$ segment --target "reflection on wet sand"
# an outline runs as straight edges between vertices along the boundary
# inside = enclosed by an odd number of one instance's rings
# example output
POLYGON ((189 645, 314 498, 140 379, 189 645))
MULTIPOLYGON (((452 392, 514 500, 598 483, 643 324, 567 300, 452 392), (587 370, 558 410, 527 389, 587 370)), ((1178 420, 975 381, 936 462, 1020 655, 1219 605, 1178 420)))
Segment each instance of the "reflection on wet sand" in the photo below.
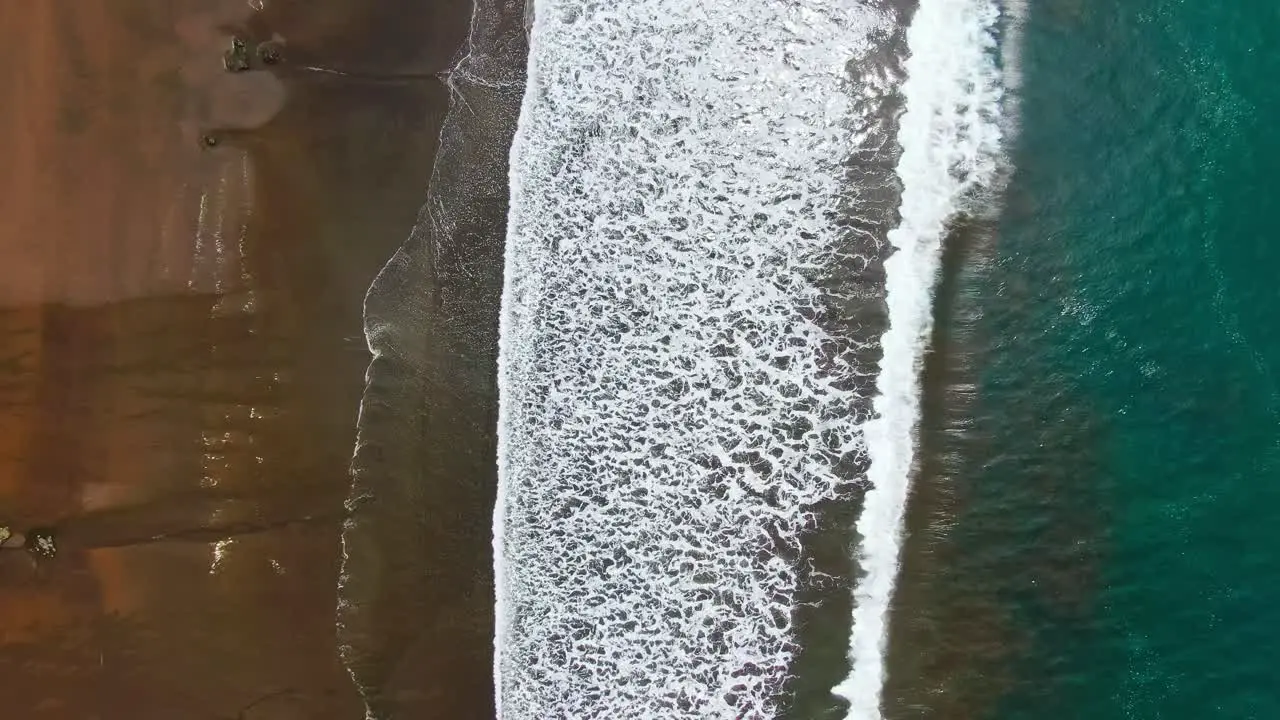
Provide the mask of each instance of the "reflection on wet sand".
POLYGON ((38 562, 26 552, 0 551, 0 694, 7 712, 30 718, 358 718, 361 704, 334 650, 335 578, 354 427, 366 362, 360 303, 371 279, 411 226, 425 189, 447 93, 429 74, 447 64, 466 28, 464 3, 357 2, 281 2, 260 10, 242 0, 52 0, 0 3, 0 140, 6 162, 0 173, 0 526, 57 528, 59 556, 38 562), (233 35, 289 39, 280 67, 229 74, 221 62, 233 35), (377 83, 289 70, 294 55, 315 64, 356 66, 371 74, 423 74, 421 82, 377 83), (212 131, 221 139, 211 148, 200 139, 212 131))

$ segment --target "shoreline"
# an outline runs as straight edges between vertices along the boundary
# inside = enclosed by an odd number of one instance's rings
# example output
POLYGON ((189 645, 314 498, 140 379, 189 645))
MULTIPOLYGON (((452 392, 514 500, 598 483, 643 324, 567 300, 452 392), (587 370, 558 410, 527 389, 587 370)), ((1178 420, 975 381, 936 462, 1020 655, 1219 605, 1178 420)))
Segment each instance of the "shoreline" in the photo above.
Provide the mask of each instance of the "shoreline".
POLYGON ((204 712, 230 717, 246 708, 307 718, 344 718, 358 715, 358 699, 333 647, 339 525, 364 364, 360 302, 370 281, 410 226, 425 191, 448 93, 431 74, 451 61, 470 15, 461 2, 426 10, 393 0, 369 8, 348 0, 321 3, 303 11, 285 4, 254 16, 244 2, 217 3, 177 2, 146 12, 145 3, 7 6, 0 16, 8 59, 0 73, 0 92, 19 99, 5 127, 12 159, 2 182, 0 332, 8 341, 0 387, 0 522, 16 531, 51 524, 59 529, 59 556, 34 568, 24 552, 0 555, 0 689, 10 710, 32 716, 78 720, 106 708, 143 719, 204 712), (220 63, 233 29, 259 39, 281 35, 286 49, 279 69, 227 75, 220 63), (292 72, 302 61, 422 78, 391 84, 292 72), (201 147, 200 134, 221 127, 216 147, 201 147))
POLYGON ((523 91, 527 44, 524 0, 495 0, 477 4, 463 58, 445 74, 452 107, 444 123, 429 190, 412 232, 379 273, 365 300, 365 337, 374 357, 368 366, 352 465, 353 480, 347 504, 351 511, 342 534, 344 560, 339 590, 339 634, 342 656, 365 701, 369 717, 444 717, 483 720, 493 717, 494 585, 491 524, 496 496, 497 356, 508 196, 508 154, 523 91))

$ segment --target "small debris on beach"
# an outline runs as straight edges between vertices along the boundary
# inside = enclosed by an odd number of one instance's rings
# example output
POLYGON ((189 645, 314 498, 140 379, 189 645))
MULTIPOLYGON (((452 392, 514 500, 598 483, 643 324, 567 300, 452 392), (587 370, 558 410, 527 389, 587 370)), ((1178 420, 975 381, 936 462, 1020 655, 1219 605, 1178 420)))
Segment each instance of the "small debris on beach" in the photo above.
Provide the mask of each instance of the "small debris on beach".
POLYGON ((29 531, 26 535, 24 546, 31 554, 46 558, 54 558, 57 553, 57 547, 53 530, 48 528, 37 528, 29 531))
POLYGON ((262 43, 258 46, 257 51, 258 56, 261 62, 266 65, 277 65, 283 60, 283 50, 280 43, 272 41, 262 43))
POLYGON ((232 39, 231 48, 223 55, 224 67, 228 72, 238 73, 248 71, 250 68, 248 44, 242 39, 237 37, 232 39))

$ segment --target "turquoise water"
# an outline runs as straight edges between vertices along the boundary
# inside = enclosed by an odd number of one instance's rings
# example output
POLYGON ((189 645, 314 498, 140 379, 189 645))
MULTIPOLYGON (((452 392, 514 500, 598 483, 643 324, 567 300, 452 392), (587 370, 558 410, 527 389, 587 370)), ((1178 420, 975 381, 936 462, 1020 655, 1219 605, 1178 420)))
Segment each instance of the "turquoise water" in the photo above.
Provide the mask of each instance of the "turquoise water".
POLYGON ((1264 2, 1046 0, 1032 5, 1023 41, 1022 123, 1004 216, 984 243, 958 236, 966 257, 951 262, 939 299, 941 317, 932 393, 952 398, 963 381, 975 383, 961 418, 953 403, 924 420, 925 473, 920 482, 903 582, 903 609, 923 619, 898 621, 899 663, 916 677, 894 681, 902 717, 1075 718, 1280 718, 1280 522, 1280 322, 1280 243, 1274 227, 1274 179, 1280 175, 1280 5, 1264 2), (954 706, 926 698, 930 689, 943 689, 954 706))

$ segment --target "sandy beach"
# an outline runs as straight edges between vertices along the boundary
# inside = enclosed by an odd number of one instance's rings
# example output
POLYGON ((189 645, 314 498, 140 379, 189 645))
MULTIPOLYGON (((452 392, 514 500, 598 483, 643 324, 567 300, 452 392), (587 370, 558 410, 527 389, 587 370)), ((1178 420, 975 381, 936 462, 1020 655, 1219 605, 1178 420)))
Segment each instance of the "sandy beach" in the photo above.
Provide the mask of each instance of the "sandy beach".
MULTIPOLYGON (((0 550, 0 696, 8 713, 25 718, 353 718, 362 713, 360 700, 335 651, 334 615, 343 505, 366 364, 360 305, 371 280, 407 235, 425 195, 448 93, 434 74, 449 66, 466 32, 470 3, 457 1, 200 2, 196 0, 52 0, 0 3, 0 141, 6 161, 0 180, 0 523, 18 532, 47 525, 59 531, 58 557, 37 562, 24 551, 0 550), (247 72, 227 72, 223 61, 235 35, 246 39, 247 72)), ((431 672, 448 671, 447 658, 425 658, 431 672)))

